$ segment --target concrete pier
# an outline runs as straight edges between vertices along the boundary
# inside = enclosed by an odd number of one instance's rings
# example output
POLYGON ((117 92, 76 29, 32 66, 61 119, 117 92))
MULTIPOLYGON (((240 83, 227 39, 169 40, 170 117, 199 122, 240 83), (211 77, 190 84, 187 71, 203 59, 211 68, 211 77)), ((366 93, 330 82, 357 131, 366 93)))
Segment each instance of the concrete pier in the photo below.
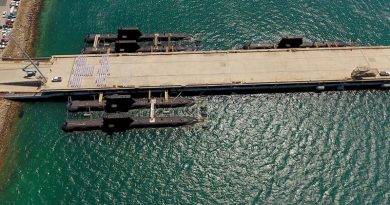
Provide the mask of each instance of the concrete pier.
MULTIPOLYGON (((274 85, 289 83, 328 82, 345 82, 356 81, 351 79, 351 73, 356 67, 364 66, 390 72, 390 46, 381 46, 379 47, 329 48, 307 49, 281 49, 246 51, 240 50, 222 51, 133 54, 92 55, 79 56, 75 55, 61 56, 54 56, 48 61, 40 63, 40 68, 48 79, 47 83, 40 87, 28 85, 37 80, 24 78, 25 74, 21 69, 30 63, 23 61, 0 61, 0 92, 29 93, 86 91, 98 91, 114 89, 152 89, 178 87, 184 88, 191 87, 235 85, 239 86, 250 84, 259 85, 263 84, 274 85), (62 82, 51 82, 52 77, 62 77, 62 82)), ((390 81, 390 77, 377 76, 372 78, 366 78, 360 81, 380 80, 390 81)))

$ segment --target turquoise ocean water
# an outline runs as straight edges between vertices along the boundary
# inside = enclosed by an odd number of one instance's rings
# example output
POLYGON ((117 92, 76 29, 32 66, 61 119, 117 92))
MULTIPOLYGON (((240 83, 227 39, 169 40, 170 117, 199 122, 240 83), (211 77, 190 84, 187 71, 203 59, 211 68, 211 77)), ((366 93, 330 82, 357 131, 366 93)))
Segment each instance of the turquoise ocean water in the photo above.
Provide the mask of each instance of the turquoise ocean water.
MULTIPOLYGON (((355 91, 350 92, 300 93, 193 97, 198 101, 203 101, 210 116, 205 129, 200 123, 194 126, 178 128, 132 130, 110 136, 100 132, 89 132, 65 134, 59 128, 66 117, 65 102, 30 103, 25 105, 22 116, 14 135, 6 168, 0 175, 0 204, 119 204, 123 203, 134 204, 329 204, 390 204, 390 118, 390 91, 355 91)), ((181 32, 200 35, 205 50, 239 48, 246 42, 253 40, 276 41, 281 35, 302 35, 309 39, 326 39, 355 40, 364 45, 390 45, 390 2, 386 0, 323 1, 319 0, 274 1, 192 0, 143 0, 92 1, 82 0, 47 0, 42 15, 41 33, 37 48, 37 56, 74 53, 81 51, 84 35, 88 33, 111 33, 121 26, 138 26, 143 32, 181 32)), ((181 108, 171 113, 197 116, 198 108, 194 107, 181 108)), ((143 110, 134 115, 147 115, 143 110)))

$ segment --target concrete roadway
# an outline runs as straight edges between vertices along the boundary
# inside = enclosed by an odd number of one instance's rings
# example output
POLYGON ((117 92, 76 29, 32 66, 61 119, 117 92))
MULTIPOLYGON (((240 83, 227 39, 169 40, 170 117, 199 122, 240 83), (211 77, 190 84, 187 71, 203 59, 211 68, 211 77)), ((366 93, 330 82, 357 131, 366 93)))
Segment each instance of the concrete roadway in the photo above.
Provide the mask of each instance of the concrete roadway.
MULTIPOLYGON (((366 66, 380 70, 390 71, 390 47, 371 47, 369 48, 337 48, 282 50, 254 51, 228 51, 187 53, 151 54, 132 54, 110 55, 109 60, 111 71, 107 78, 105 87, 97 87, 96 82, 101 56, 91 54, 87 59, 87 64, 94 66, 93 76, 83 77, 81 88, 72 88, 68 86, 74 61, 76 56, 53 56, 51 62, 41 63, 40 67, 49 80, 43 87, 37 89, 36 87, 0 85, 0 92, 32 92, 89 89, 95 90, 119 87, 132 89, 137 88, 143 88, 175 86, 213 85, 236 84, 273 84, 295 82, 324 81, 341 81, 350 80, 351 71, 359 66, 366 66), (50 78, 58 76, 63 78, 63 82, 51 82, 50 78)), ((12 81, 31 81, 35 79, 23 79, 24 73, 20 69, 27 62, 0 62, 0 84, 12 81)))

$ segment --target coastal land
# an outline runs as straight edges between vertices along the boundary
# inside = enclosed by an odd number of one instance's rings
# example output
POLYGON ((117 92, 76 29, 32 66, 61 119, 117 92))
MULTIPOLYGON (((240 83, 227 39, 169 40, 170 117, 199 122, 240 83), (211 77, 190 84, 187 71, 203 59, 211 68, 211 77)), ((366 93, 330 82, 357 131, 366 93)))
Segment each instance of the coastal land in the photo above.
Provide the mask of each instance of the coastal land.
MULTIPOLYGON (((37 36, 39 19, 40 15, 40 11, 42 6, 42 0, 22 0, 18 10, 17 17, 15 21, 13 30, 11 35, 18 43, 30 56, 34 56, 34 46, 35 40, 37 36)), ((7 156, 7 151, 9 147, 11 140, 11 131, 13 130, 20 112, 22 108, 22 104, 18 102, 11 101, 1 98, 0 99, 0 171, 4 165, 4 160, 7 156)), ((10 41, 6 48, 4 50, 2 54, 2 59, 11 58, 24 58, 23 54, 14 42, 10 41)))
MULTIPOLYGON (((34 56, 34 46, 35 40, 37 36, 39 19, 40 15, 39 16, 42 5, 42 0, 30 0, 26 1, 21 1, 18 11, 17 15, 11 35, 18 43, 30 56, 34 56)), ((23 54, 17 46, 14 41, 10 41, 10 42, 4 50, 2 58, 24 58, 23 54)))

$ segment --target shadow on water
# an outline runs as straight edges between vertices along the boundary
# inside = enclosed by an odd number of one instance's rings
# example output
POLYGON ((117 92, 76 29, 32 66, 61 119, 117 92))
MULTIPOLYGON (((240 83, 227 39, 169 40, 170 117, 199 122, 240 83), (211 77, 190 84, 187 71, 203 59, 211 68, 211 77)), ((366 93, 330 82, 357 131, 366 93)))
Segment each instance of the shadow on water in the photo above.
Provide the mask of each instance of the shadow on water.
MULTIPOLYGON (((137 129, 111 135, 99 131, 64 134, 59 128, 66 117, 65 110, 65 103, 53 102, 27 104, 15 138, 15 149, 17 166, 9 177, 7 187, 0 195, 0 199, 11 201, 14 192, 18 190, 22 200, 31 201, 41 200, 33 197, 38 190, 44 200, 54 200, 59 197, 71 201, 76 199, 90 201, 97 198, 102 201, 110 202, 110 197, 100 194, 105 191, 110 190, 116 200, 131 202, 141 201, 146 203, 175 202, 175 196, 188 203, 199 201, 203 203, 256 202, 261 203, 322 201, 327 202, 345 201, 352 196, 354 202, 384 200, 384 194, 370 199, 368 194, 358 195, 347 188, 352 186, 361 193, 368 193, 367 187, 375 191, 389 189, 387 184, 381 183, 385 178, 385 171, 390 160, 386 154, 389 144, 387 138, 390 107, 388 101, 389 91, 354 91, 349 92, 299 93, 287 93, 196 97, 196 101, 202 101, 208 113, 208 128, 204 129, 199 125, 176 128, 150 129, 137 129), (369 173, 372 178, 367 179, 364 173, 369 173), (77 192, 72 191, 73 187, 77 187, 77 192), (123 199, 119 192, 126 195, 123 199), (291 193, 299 193, 298 197, 291 193)), ((198 107, 195 105, 189 108, 180 108, 168 114, 190 114, 197 115, 198 107)), ((132 112, 132 115, 147 116, 147 111, 132 112)))

